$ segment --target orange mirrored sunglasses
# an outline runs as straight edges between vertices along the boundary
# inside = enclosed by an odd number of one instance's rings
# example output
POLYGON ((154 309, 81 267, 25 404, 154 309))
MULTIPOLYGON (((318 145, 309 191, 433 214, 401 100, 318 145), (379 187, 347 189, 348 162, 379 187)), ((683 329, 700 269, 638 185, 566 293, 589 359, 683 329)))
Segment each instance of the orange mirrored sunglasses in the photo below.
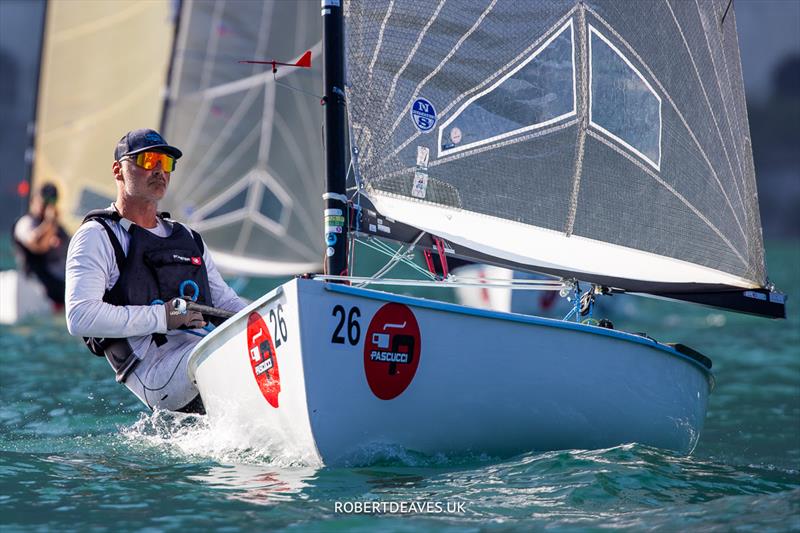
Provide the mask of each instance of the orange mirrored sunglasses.
POLYGON ((155 167, 157 163, 161 162, 161 167, 164 172, 171 172, 175 169, 176 162, 175 158, 167 154, 158 152, 142 152, 140 153, 126 156, 134 161, 136 165, 147 170, 151 170, 155 167))

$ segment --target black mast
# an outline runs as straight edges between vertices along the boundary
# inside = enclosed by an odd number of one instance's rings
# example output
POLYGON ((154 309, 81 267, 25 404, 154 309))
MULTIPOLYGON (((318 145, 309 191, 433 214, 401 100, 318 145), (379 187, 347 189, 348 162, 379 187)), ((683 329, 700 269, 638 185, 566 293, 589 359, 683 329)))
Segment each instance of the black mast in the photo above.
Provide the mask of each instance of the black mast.
POLYGON ((332 275, 346 275, 348 267, 347 262, 347 226, 345 222, 345 215, 347 207, 345 194, 346 182, 346 138, 344 80, 344 33, 341 0, 323 0, 322 5, 323 29, 323 76, 325 113, 324 118, 324 141, 325 203, 324 220, 326 245, 324 273, 332 275))

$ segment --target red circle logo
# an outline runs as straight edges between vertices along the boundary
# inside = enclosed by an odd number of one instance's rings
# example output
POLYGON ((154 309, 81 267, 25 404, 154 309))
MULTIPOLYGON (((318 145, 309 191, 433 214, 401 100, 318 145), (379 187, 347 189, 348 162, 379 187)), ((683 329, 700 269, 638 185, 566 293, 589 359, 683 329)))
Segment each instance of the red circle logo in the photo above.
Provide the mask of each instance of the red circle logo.
POLYGON ((367 330, 364 346, 364 365, 367 381, 374 395, 383 400, 393 399, 405 391, 413 379, 419 364, 421 349, 421 338, 418 324, 411 309, 404 304, 388 303, 379 309, 372 319, 367 330))
POLYGON ((278 408, 278 396, 281 390, 278 363, 273 341, 269 331, 262 317, 256 312, 252 312, 248 318, 247 336, 248 344, 248 354, 255 379, 264 397, 271 406, 278 408))

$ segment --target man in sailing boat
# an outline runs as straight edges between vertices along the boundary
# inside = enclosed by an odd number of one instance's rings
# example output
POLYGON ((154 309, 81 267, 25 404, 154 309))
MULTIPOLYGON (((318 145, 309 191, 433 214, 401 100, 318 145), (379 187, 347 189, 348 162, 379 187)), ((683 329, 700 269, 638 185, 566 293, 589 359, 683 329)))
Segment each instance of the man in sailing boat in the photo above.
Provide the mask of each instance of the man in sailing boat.
POLYGON ((60 224, 57 207, 58 193, 56 186, 51 183, 45 183, 31 199, 29 212, 16 221, 13 231, 13 241, 16 251, 18 270, 26 275, 33 276, 42 284, 48 297, 57 308, 63 307, 65 288, 65 265, 69 236, 60 224))
POLYGON ((89 212, 70 243, 66 271, 66 314, 69 333, 83 337, 92 354, 106 357, 116 373, 117 382, 122 382, 148 407, 185 412, 205 413, 196 386, 189 382, 186 367, 189 355, 204 334, 205 318, 198 312, 175 309, 172 299, 179 297, 234 312, 246 305, 223 280, 199 234, 157 210, 157 204, 165 195, 177 160, 183 152, 167 143, 159 133, 149 128, 129 131, 116 145, 112 170, 117 187, 117 198, 108 209, 89 212))

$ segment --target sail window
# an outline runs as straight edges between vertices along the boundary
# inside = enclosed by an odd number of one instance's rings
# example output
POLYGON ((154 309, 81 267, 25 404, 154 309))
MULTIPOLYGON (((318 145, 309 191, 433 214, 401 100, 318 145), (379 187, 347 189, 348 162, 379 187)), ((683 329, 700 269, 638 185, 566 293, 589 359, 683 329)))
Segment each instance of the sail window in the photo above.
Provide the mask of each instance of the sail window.
POLYGON ((203 217, 206 220, 229 214, 236 211, 244 209, 246 202, 248 193, 248 189, 244 188, 237 194, 203 217))
POLYGON ((660 169, 661 147, 661 99, 637 68, 604 36, 589 24, 591 37, 589 49, 590 59, 590 125, 601 131, 641 157, 658 170, 660 169))
POLYGON ((456 111, 452 117, 443 123, 438 132, 439 157, 490 143, 527 131, 543 127, 575 114, 575 85, 573 24, 571 19, 521 63, 488 88, 472 97, 456 111))
POLYGON ((268 186, 262 186, 262 194, 259 211, 265 216, 279 224, 282 224, 283 218, 284 204, 268 186))

